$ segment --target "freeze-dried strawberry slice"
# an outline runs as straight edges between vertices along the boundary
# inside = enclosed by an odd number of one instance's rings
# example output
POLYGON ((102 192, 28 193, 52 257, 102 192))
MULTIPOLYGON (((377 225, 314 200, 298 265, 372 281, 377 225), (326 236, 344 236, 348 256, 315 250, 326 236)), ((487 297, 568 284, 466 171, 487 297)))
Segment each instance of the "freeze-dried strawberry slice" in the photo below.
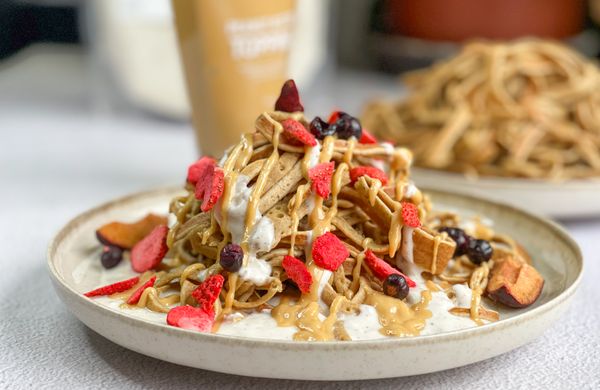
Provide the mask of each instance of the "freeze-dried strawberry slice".
POLYGON ((330 125, 334 124, 339 118, 343 116, 347 116, 348 114, 342 111, 336 110, 337 111, 332 111, 327 121, 330 125))
POLYGON ((188 182, 194 185, 200 180, 200 178, 204 177, 216 166, 216 162, 212 157, 204 156, 194 163, 188 167, 187 182, 188 182))
POLYGON ((288 118, 281 123, 283 129, 283 133, 287 140, 291 143, 295 145, 299 145, 316 146, 317 142, 314 136, 299 122, 291 118, 288 118))
POLYGON ((145 283, 136 290, 128 299, 126 303, 132 305, 137 304, 139 301, 141 296, 145 289, 154 286, 154 284, 156 280, 156 276, 153 276, 145 283))
POLYGON ((275 104, 275 111, 293 112, 304 111, 304 108, 300 100, 299 93, 296 85, 294 80, 290 79, 285 82, 282 87, 280 95, 277 100, 275 104))
POLYGON ((128 290, 134 286, 139 282, 139 277, 135 277, 122 281, 117 282, 112 284, 95 289, 84 294, 87 297, 93 297, 98 296, 109 295, 122 292, 128 290))
POLYGON ((173 326, 203 332, 210 332, 214 322, 214 312, 208 313, 201 308, 188 305, 174 307, 167 313, 167 323, 173 326))
POLYGON ((369 132, 364 128, 362 128, 362 134, 360 140, 359 138, 359 143, 364 144, 377 144, 377 139, 369 132))
POLYGON ((332 233, 328 232, 317 238, 313 244, 312 251, 312 257, 316 265, 322 268, 332 271, 336 271, 341 264, 348 258, 349 252, 340 239, 332 233))
POLYGON ((203 282, 193 291, 191 295, 195 298, 201 308, 208 313, 214 312, 214 303, 218 298, 223 286, 224 282, 224 278, 221 274, 217 274, 209 277, 203 282))
POLYGON ((211 210, 217 202, 222 195, 224 190, 224 172, 222 168, 216 167, 212 172, 206 184, 203 196, 203 201, 200 209, 204 212, 211 210))
POLYGON ((378 179, 383 185, 386 185, 388 181, 386 174, 381 170, 375 167, 369 166, 358 166, 350 170, 350 177, 353 184, 362 176, 366 175, 374 179, 378 179))
POLYGON ((166 242, 166 238, 169 230, 167 226, 159 225, 147 236, 136 244, 131 251, 131 263, 134 271, 141 273, 154 268, 161 262, 167 252, 168 248, 166 242))
POLYGON ((282 266, 285 271, 290 279, 295 282, 299 289, 302 293, 306 293, 309 291, 312 284, 312 276, 305 264, 300 260, 292 256, 286 255, 282 262, 282 266))
POLYGON ((402 216, 404 225, 414 228, 421 227, 421 222, 419 218, 419 213, 417 207, 413 203, 407 202, 402 202, 402 216))
POLYGON ((325 199, 328 198, 331 190, 331 179, 335 168, 335 164, 332 160, 332 162, 318 164, 309 170, 308 174, 312 186, 312 190, 316 192, 319 196, 325 199))
POLYGON ((411 279, 395 268, 382 259, 378 258, 371 250, 367 250, 365 257, 365 262, 369 268, 378 279, 384 280, 391 274, 398 274, 404 277, 409 287, 415 287, 416 283, 411 279))
POLYGON ((210 192, 210 188, 214 172, 217 168, 215 161, 206 161, 203 165, 202 169, 198 171, 198 176, 197 180, 195 184, 195 195, 196 199, 200 200, 204 199, 205 194, 207 191, 210 192))

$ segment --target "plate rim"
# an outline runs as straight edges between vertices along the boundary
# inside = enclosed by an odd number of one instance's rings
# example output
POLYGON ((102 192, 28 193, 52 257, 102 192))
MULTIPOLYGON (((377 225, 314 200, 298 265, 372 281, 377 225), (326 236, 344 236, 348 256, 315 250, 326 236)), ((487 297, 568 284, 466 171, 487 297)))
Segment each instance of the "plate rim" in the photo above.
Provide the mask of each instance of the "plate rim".
POLYGON ((239 336, 203 333, 174 327, 127 315, 126 312, 109 307, 86 297, 72 288, 64 279, 55 266, 55 257, 60 246, 69 235, 90 218, 122 204, 145 198, 155 197, 184 191, 178 186, 168 186, 133 193, 113 199, 80 213, 64 225, 53 237, 48 245, 46 264, 55 287, 59 287, 89 309, 100 310, 120 321, 124 321, 156 331, 160 331, 176 337, 187 337, 200 342, 211 343, 238 344, 248 347, 265 347, 286 350, 291 346, 296 349, 322 351, 339 350, 392 349, 422 345, 429 345, 444 341, 454 341, 486 334, 515 326, 536 316, 549 312, 571 297, 577 290, 583 277, 584 261, 580 247, 564 228, 554 222, 535 213, 501 202, 458 192, 422 187, 424 193, 440 194, 471 199, 497 207, 506 208, 542 224, 561 237, 575 255, 577 274, 571 284, 549 301, 537 307, 503 320, 481 326, 429 335, 401 338, 390 338, 370 340, 336 341, 321 341, 317 342, 254 338, 239 336))
MULTIPOLYGON (((475 179, 472 179, 462 173, 437 169, 423 167, 413 166, 411 170, 414 176, 418 178, 419 174, 431 176, 436 175, 450 180, 461 181, 474 185, 481 185, 490 188, 517 189, 538 190, 552 188, 566 190, 582 189, 587 190, 591 190, 600 188, 600 176, 596 178, 567 180, 563 181, 554 181, 539 179, 530 179, 518 177, 490 176, 480 176, 475 179)), ((453 193, 453 191, 440 190, 429 188, 435 191, 453 193)), ((496 203, 504 205, 501 201, 496 203)), ((422 187, 427 189, 427 186, 422 187)))

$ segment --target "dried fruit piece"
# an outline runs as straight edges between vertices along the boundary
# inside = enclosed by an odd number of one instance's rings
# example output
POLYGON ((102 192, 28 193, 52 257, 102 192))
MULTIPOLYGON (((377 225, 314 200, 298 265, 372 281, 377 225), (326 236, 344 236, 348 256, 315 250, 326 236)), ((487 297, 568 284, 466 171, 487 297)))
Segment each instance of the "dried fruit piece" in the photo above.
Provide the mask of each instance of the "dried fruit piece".
POLYGON ((200 308, 187 305, 175 307, 168 312, 167 317, 167 324, 185 329, 194 330, 204 332, 210 332, 214 322, 214 313, 208 313, 200 308))
POLYGON ((132 223, 112 222, 104 225, 96 231, 96 236, 101 243, 108 246, 114 246, 123 249, 130 249, 153 230, 157 225, 165 225, 167 222, 167 218, 153 214, 147 214, 144 218, 132 223))
POLYGON ((203 200, 206 192, 210 192, 210 188, 215 169, 217 168, 216 163, 213 159, 213 161, 207 160, 203 165, 202 169, 198 170, 198 176, 195 189, 195 197, 199 200, 203 200))
POLYGON ((496 262, 491 271, 490 278, 487 287, 487 293, 490 298, 509 307, 518 308, 522 308, 533 304, 539 297, 543 288, 544 283, 544 279, 535 268, 525 263, 520 262, 510 256, 496 262))
POLYGON ((493 249, 491 245, 488 241, 481 239, 471 239, 468 244, 467 251, 467 255, 472 262, 476 264, 480 264, 491 259, 493 255, 493 249))
POLYGON ((320 117, 316 116, 310 123, 310 131, 316 138, 321 140, 330 135, 334 134, 334 129, 331 129, 328 123, 323 121, 320 117))
POLYGON ((350 177, 353 185, 361 176, 365 176, 365 175, 378 180, 384 185, 386 185, 388 181, 387 175, 381 170, 375 167, 369 166, 358 166, 350 170, 350 177))
POLYGON ((153 276, 146 282, 135 291, 128 299, 126 303, 132 305, 134 305, 138 303, 145 289, 153 286, 156 280, 156 276, 153 276))
POLYGON ((288 118, 281 123, 283 129, 283 133, 290 143, 297 145, 317 146, 317 142, 314 136, 309 132, 306 129, 301 123, 291 118, 288 118))
POLYGON ((352 137, 359 139, 362 137, 362 127, 358 119, 350 115, 346 114, 342 115, 340 114, 339 118, 332 124, 330 126, 330 130, 334 131, 340 139, 348 139, 352 137))
POLYGON ((334 123, 341 117, 347 116, 348 114, 342 111, 336 110, 331 113, 327 121, 330 125, 334 123))
POLYGON ((294 79, 288 79, 283 85, 279 96, 275 104, 275 111, 293 112, 304 111, 304 108, 300 100, 299 93, 296 85, 294 79))
POLYGON ((305 264, 300 260, 292 256, 286 255, 282 262, 282 266, 289 278, 295 282, 299 289, 302 293, 306 293, 309 291, 312 284, 312 276, 309 271, 305 264))
POLYGON ((379 279, 384 280, 388 277, 393 274, 397 274, 403 276, 406 282, 409 287, 415 287, 416 283, 411 279, 382 259, 377 257, 371 250, 367 250, 365 254, 365 262, 374 275, 379 279))
POLYGON ((409 287, 405 277, 397 273, 393 273, 387 276, 384 281, 382 286, 384 294, 398 299, 403 299, 407 297, 409 292, 409 287))
POLYGON ((168 232, 168 227, 163 225, 156 227, 152 232, 134 246, 131 252, 131 263, 134 271, 141 273, 154 268, 161 262, 167 252, 168 248, 166 243, 166 239, 168 232))
POLYGON ((318 164, 309 170, 308 174, 311 182, 311 189, 315 192, 321 197, 325 199, 328 198, 331 190, 331 179, 335 168, 335 164, 332 160, 331 162, 318 164))
POLYGON ((108 295, 125 291, 131 288, 136 285, 140 281, 138 276, 132 278, 95 289, 84 294, 84 296, 89 297, 108 295))
POLYGON ((359 140, 359 143, 364 144, 377 144, 378 141, 377 140, 372 134, 365 129, 363 127, 362 132, 362 134, 359 140))
POLYGON ((121 248, 114 246, 104 246, 102 250, 101 259, 101 263, 104 268, 109 269, 114 267, 120 263, 123 257, 123 251, 121 248))
POLYGON ((214 313, 214 303, 218 298, 223 286, 224 282, 224 278, 221 274, 217 274, 209 277, 196 288, 191 294, 196 300, 199 304, 199 307, 203 309, 206 313, 214 313))
POLYGON ((199 178, 205 177, 208 171, 212 170, 216 164, 216 162, 212 157, 204 156, 194 163, 188 167, 187 182, 188 182, 194 185, 201 179, 199 178))
POLYGON ((402 208, 401 213, 402 211, 403 224, 412 228, 416 228, 421 226, 421 222, 419 218, 418 208, 413 203, 407 202, 402 202, 402 208))
POLYGON ((451 239, 456 243, 456 249, 453 255, 453 257, 461 256, 467 253, 468 248, 471 237, 465 233, 462 229, 454 227, 443 227, 439 229, 439 232, 446 232, 451 239))
POLYGON ((204 212, 206 212, 212 209, 222 195, 224 191, 224 172, 222 168, 215 168, 212 173, 208 180, 203 196, 203 201, 200 209, 204 212))
POLYGON ((324 269, 332 271, 336 271, 339 267, 346 259, 350 254, 348 250, 340 239, 331 232, 327 232, 317 238, 313 244, 312 251, 312 257, 316 265, 324 269))
POLYGON ((237 272, 241 267, 243 263, 244 254, 243 250, 240 246, 236 244, 230 243, 225 246, 221 251, 219 259, 219 263, 223 269, 229 272, 237 272))

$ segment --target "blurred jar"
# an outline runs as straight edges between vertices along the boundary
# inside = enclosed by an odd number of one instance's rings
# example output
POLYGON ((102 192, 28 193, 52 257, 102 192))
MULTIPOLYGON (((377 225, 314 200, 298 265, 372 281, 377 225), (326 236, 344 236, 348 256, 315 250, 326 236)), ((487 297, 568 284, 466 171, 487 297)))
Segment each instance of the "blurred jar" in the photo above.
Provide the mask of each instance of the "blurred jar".
MULTIPOLYGON (((85 22, 87 39, 92 49, 92 61, 95 72, 98 105, 114 110, 122 108, 114 105, 121 97, 134 106, 161 116, 178 120, 187 120, 190 116, 190 108, 186 91, 170 0, 94 0, 87 5, 85 22)), ((301 85, 307 85, 324 63, 326 56, 326 42, 328 1, 314 0, 298 0, 295 28, 293 33, 288 73, 301 85)))

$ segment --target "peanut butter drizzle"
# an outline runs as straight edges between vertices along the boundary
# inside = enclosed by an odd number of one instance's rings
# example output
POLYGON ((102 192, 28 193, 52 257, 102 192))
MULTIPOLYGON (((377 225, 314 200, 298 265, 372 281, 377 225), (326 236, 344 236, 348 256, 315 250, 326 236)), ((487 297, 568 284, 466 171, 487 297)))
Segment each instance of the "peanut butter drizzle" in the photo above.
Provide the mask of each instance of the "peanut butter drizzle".
POLYGON ((179 302, 180 295, 177 293, 164 297, 160 297, 160 294, 168 290, 170 286, 156 287, 149 287, 144 290, 137 304, 131 305, 126 303, 130 296, 135 292, 151 278, 156 275, 158 279, 164 272, 156 273, 148 271, 141 275, 138 283, 129 289, 128 290, 110 295, 109 298, 113 299, 122 300, 123 302, 119 307, 123 309, 134 309, 147 308, 152 311, 166 313, 170 310, 169 305, 173 305, 179 302))
MULTIPOLYGON (((321 278, 324 277, 324 271, 313 263, 311 251, 312 243, 305 248, 307 268, 314 279, 309 292, 303 295, 296 301, 291 301, 289 297, 283 297, 279 305, 272 310, 271 314, 280 326, 295 326, 300 329, 294 336, 294 340, 331 340, 335 338, 334 326, 337 320, 337 314, 345 296, 338 296, 330 306, 328 316, 322 322, 319 317, 319 287, 321 278)), ((351 139, 348 143, 348 147, 343 157, 343 162, 338 165, 332 177, 331 205, 326 213, 323 209, 323 199, 313 194, 314 207, 309 216, 312 237, 318 237, 328 231, 332 220, 337 213, 337 198, 342 186, 342 180, 351 162, 353 150, 356 143, 356 139, 351 139)), ((324 139, 319 157, 319 163, 329 162, 333 156, 335 140, 331 135, 324 139)), ((293 223, 292 244, 290 248, 292 254, 297 223, 297 211, 302 200, 308 187, 298 191, 291 211, 293 223)), ((307 180, 309 161, 306 153, 303 161, 304 173, 307 180)), ((337 328, 344 327, 338 323, 337 328)))
POLYGON ((440 243, 441 243, 443 236, 441 235, 435 235, 434 239, 434 243, 433 254, 430 272, 435 275, 435 274, 437 270, 437 261, 440 243))
MULTIPOLYGON (((314 279, 310 291, 296 299, 285 295, 271 313, 279 326, 295 326, 300 329, 294 336, 294 340, 331 340, 335 338, 336 328, 347 336, 342 324, 337 321, 337 315, 344 302, 348 302, 345 296, 337 296, 331 305, 329 314, 322 322, 319 313, 318 295, 320 280, 323 276, 323 270, 314 264, 311 254, 311 244, 305 248, 308 269, 314 279)), ((380 333, 390 336, 401 336, 418 335, 425 325, 427 319, 431 317, 431 312, 426 309, 431 299, 431 290, 421 291, 421 301, 410 307, 401 300, 388 297, 369 288, 366 294, 365 303, 375 307, 382 327, 380 333)), ((332 178, 332 196, 331 205, 326 213, 323 209, 323 199, 315 196, 314 207, 309 216, 312 237, 317 237, 329 230, 332 218, 337 214, 337 197, 341 189, 343 174, 350 168, 356 140, 352 139, 348 143, 342 161, 336 169, 332 178)), ((389 235, 391 257, 395 254, 401 243, 401 202, 395 202, 394 216, 389 235)), ((359 287, 360 272, 365 254, 365 249, 356 258, 356 264, 353 270, 353 281, 349 287, 350 296, 356 293, 359 287)), ((305 194, 303 189, 298 191, 291 207, 293 226, 291 253, 292 254, 297 223, 297 211, 305 194)), ((333 155, 334 137, 325 137, 319 159, 319 163, 328 162, 333 155)), ((380 180, 370 180, 369 201, 374 205, 378 193, 382 187, 380 180)), ((370 239, 366 238, 362 245, 364 249, 368 247, 370 239)), ((304 171, 308 171, 308 161, 305 154, 304 171)), ((405 191, 404 187, 396 186, 396 192, 405 191)))
POLYGON ((421 330, 425 327, 426 321, 433 315, 427 308, 431 299, 431 293, 428 289, 421 292, 421 301, 409 307, 404 301, 397 299, 375 292, 369 288, 365 300, 365 304, 371 305, 376 309, 381 326, 380 333, 387 336, 395 336, 399 337, 419 335, 421 330))

